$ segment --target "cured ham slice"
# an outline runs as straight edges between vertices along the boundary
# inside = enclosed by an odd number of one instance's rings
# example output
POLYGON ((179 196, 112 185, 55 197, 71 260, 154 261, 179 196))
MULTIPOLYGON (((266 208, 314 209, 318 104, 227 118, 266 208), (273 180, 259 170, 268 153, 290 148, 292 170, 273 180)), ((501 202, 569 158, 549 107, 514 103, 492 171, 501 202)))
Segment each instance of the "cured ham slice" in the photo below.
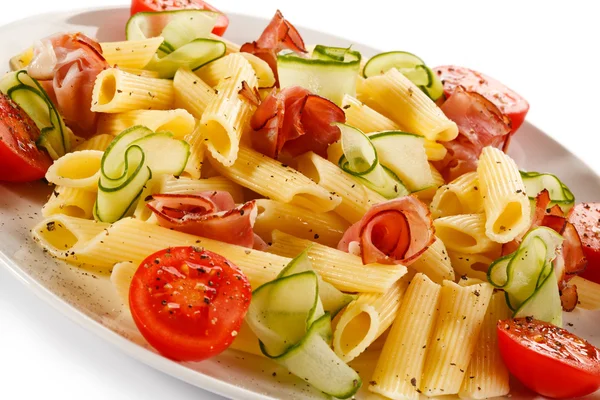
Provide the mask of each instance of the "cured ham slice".
POLYGON ((284 18, 281 12, 277 10, 274 16, 259 38, 256 41, 243 44, 240 49, 241 52, 251 53, 265 61, 270 66, 274 73, 276 81, 276 85, 278 85, 277 62, 277 53, 282 50, 286 49, 301 53, 307 52, 302 38, 294 26, 284 18))
POLYGON ((197 195, 163 194, 153 195, 153 199, 147 205, 157 217, 159 224, 163 227, 212 239, 251 248, 264 249, 267 245, 253 231, 253 227, 257 213, 257 208, 255 202, 251 201, 236 207, 232 197, 228 192, 220 191, 204 192, 197 195))
MULTIPOLYGON (((559 279, 559 288, 561 291, 561 298, 565 311, 571 311, 574 307, 572 305, 577 303, 577 291, 575 286, 569 285, 569 280, 574 276, 584 271, 587 265, 587 261, 583 251, 583 245, 580 237, 573 224, 569 222, 560 207, 557 205, 550 207, 551 199, 548 191, 545 189, 536 196, 536 206, 529 231, 537 227, 542 226, 550 228, 562 235, 564 239, 561 252, 565 267, 561 267, 559 279)), ((516 251, 524 235, 502 246, 502 255, 506 255, 516 251)))
POLYGON ((91 111, 92 92, 97 75, 109 66, 103 56, 100 45, 92 39, 81 33, 72 34, 57 34, 42 40, 34 47, 34 57, 28 67, 28 73, 40 82, 63 117, 67 126, 78 136, 89 137, 96 133, 97 114, 91 111))
POLYGON ((449 151, 443 160, 434 163, 436 167, 448 182, 463 174, 476 170, 478 159, 484 147, 491 146, 507 151, 511 130, 509 121, 494 104, 478 93, 466 91, 463 87, 457 87, 451 97, 444 102, 441 108, 445 115, 457 124, 459 131, 457 138, 449 142, 441 142, 449 151))
POLYGON ((423 253, 435 240, 435 231, 428 207, 416 198, 412 196, 407 196, 375 205, 364 215, 362 219, 351 226, 345 233, 338 245, 338 249, 347 252, 356 253, 361 256, 364 264, 372 263, 399 264, 408 265, 423 253))
POLYGON ((310 150, 326 158, 328 146, 340 139, 341 133, 337 126, 332 126, 332 122, 345 122, 345 115, 343 110, 329 100, 313 94, 305 88, 295 86, 278 91, 274 88, 257 109, 251 120, 253 147, 258 151, 272 158, 277 158, 282 151, 295 157, 310 150))

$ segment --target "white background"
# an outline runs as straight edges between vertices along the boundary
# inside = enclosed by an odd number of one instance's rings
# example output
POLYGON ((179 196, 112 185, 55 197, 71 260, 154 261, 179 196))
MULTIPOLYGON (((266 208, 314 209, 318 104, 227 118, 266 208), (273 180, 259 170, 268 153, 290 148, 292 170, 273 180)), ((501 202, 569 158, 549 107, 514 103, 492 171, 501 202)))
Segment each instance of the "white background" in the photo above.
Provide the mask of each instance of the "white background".
MULTIPOLYGON (((294 24, 330 32, 384 50, 408 50, 416 53, 431 65, 454 64, 468 66, 501 80, 529 100, 532 108, 527 118, 581 157, 596 170, 600 172, 600 111, 598 70, 600 58, 597 22, 598 13, 593 2, 505 1, 390 1, 372 0, 364 2, 320 0, 280 1, 223 0, 214 3, 224 11, 232 11, 270 18, 278 6, 294 24)), ((65 399, 161 399, 214 399, 218 397, 162 374, 122 354, 110 345, 76 325, 34 296, 4 269, 0 268, 0 399, 60 398, 65 399)), ((106 5, 128 5, 127 1, 93 0, 29 0, 21 2, 4 0, 0 17, 0 25, 39 13, 106 5)), ((0 38, 1 44, 11 38, 0 38)))

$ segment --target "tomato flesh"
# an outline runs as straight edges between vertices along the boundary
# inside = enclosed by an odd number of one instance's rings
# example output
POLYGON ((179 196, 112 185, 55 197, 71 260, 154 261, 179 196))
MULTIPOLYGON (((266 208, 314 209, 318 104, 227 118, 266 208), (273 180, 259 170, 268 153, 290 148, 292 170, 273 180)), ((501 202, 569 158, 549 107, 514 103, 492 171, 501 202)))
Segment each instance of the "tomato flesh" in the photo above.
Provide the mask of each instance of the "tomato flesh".
POLYGON ((511 133, 514 133, 522 124, 529 109, 529 104, 523 97, 493 78, 473 70, 467 68, 456 66, 442 66, 434 68, 444 87, 444 93, 446 97, 450 97, 458 85, 463 86, 466 90, 475 92, 485 97, 500 109, 502 113, 508 117, 511 121, 511 133))
POLYGON ((221 353, 233 342, 240 328, 251 301, 251 287, 246 277, 236 266, 220 255, 195 247, 176 247, 160 251, 150 256, 142 262, 134 275, 130 288, 130 307, 133 318, 138 328, 147 341, 160 353, 169 358, 180 361, 200 361, 221 353))
POLYGON ((583 248, 583 252, 588 262, 586 269, 578 275, 600 284, 600 203, 582 203, 573 207, 569 213, 568 219, 575 227, 581 240, 583 248))
POLYGON ((24 182, 37 180, 43 178, 52 161, 47 153, 38 149, 35 142, 39 137, 40 131, 31 118, 15 103, 7 96, 0 93, 0 181, 24 182))
POLYGON ((217 35, 222 36, 225 32, 229 24, 229 20, 226 15, 211 5, 201 0, 132 0, 131 9, 131 16, 139 12, 179 10, 184 9, 197 9, 214 11, 220 13, 214 28, 212 32, 217 35))
POLYGON ((497 327, 499 348, 503 359, 509 371, 527 387, 539 394, 553 398, 566 398, 584 396, 594 392, 600 388, 600 351, 588 342, 559 327, 528 317, 499 321, 497 327))

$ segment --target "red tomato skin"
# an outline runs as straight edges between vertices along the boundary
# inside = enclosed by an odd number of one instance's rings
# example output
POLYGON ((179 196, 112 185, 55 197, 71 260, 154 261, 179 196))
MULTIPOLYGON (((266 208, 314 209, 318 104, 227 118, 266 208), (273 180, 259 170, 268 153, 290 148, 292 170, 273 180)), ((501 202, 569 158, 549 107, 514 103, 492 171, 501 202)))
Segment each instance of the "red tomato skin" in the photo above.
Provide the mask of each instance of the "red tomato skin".
MULTIPOLYGON (((201 361, 217 355, 229 347, 239 331, 250 304, 251 296, 251 288, 247 279, 237 267, 220 255, 194 247, 185 246, 165 249, 151 255, 141 263, 133 277, 130 289, 130 308, 134 322, 146 340, 161 354, 176 361, 201 361), (160 302, 156 300, 157 292, 151 289, 159 289, 157 282, 159 277, 156 273, 161 267, 176 268, 186 262, 203 266, 208 272, 212 267, 206 263, 212 262, 218 267, 223 267, 215 281, 216 294, 206 306, 201 300, 193 299, 194 294, 188 289, 197 285, 200 280, 193 280, 184 288, 185 283, 179 286, 182 281, 177 281, 177 301, 170 297, 159 297, 170 301, 160 302), (168 304, 171 300, 181 305, 181 314, 169 315, 168 304), (220 310, 209 311, 215 304, 219 304, 220 310), (200 313, 200 317, 195 317, 195 311, 200 313)), ((164 274, 161 282, 168 282, 164 274)))
POLYGON ((434 69, 443 83, 445 96, 450 97, 457 85, 464 86, 466 90, 476 92, 482 95, 497 106, 511 121, 511 134, 517 131, 524 121, 529 108, 528 102, 521 96, 497 80, 486 75, 470 69, 458 66, 441 66, 434 69))
POLYGON ((569 221, 574 225, 580 237, 583 247, 583 251, 588 263, 586 269, 578 275, 584 278, 600 284, 600 203, 581 203, 573 207, 570 211, 568 217, 569 221))
POLYGON ((563 399, 588 395, 594 392, 600 388, 600 364, 595 365, 595 370, 587 368, 577 368, 561 360, 539 352, 526 346, 516 337, 510 334, 510 330, 504 328, 508 321, 498 321, 498 346, 504 362, 511 374, 515 376, 526 387, 539 394, 550 398, 563 399))
POLYGON ((0 93, 0 181, 22 182, 33 181, 43 178, 52 161, 46 152, 38 149, 35 143, 40 134, 39 129, 26 113, 6 95, 0 93))
POLYGON ((225 32, 229 24, 229 20, 227 16, 212 5, 201 0, 132 0, 131 7, 131 16, 139 12, 175 10, 184 9, 205 9, 221 13, 218 19, 215 26, 212 31, 215 35, 222 36, 225 32))

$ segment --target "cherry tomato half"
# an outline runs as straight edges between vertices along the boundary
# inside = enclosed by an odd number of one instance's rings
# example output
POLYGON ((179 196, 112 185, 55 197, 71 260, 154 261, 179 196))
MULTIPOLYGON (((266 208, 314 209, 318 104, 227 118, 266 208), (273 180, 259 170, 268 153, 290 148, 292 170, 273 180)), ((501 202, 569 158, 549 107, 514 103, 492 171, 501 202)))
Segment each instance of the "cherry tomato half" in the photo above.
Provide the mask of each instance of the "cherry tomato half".
POLYGON ((503 359, 509 371, 527 387, 539 394, 553 398, 566 398, 584 396, 594 392, 600 388, 600 351, 588 342, 565 330, 554 325, 528 317, 499 321, 497 327, 499 348, 503 359))
POLYGON ((586 269, 579 275, 585 278, 600 284, 600 203, 582 203, 573 207, 569 212, 568 219, 575 227, 578 233, 582 243, 583 252, 588 262, 586 269))
POLYGON ((129 294, 132 316, 138 328, 149 343, 162 354, 171 359, 182 361, 200 361, 221 353, 232 343, 238 332, 251 302, 251 287, 245 275, 232 263, 220 255, 195 247, 188 246, 165 249, 151 255, 142 262, 133 277, 129 294))

